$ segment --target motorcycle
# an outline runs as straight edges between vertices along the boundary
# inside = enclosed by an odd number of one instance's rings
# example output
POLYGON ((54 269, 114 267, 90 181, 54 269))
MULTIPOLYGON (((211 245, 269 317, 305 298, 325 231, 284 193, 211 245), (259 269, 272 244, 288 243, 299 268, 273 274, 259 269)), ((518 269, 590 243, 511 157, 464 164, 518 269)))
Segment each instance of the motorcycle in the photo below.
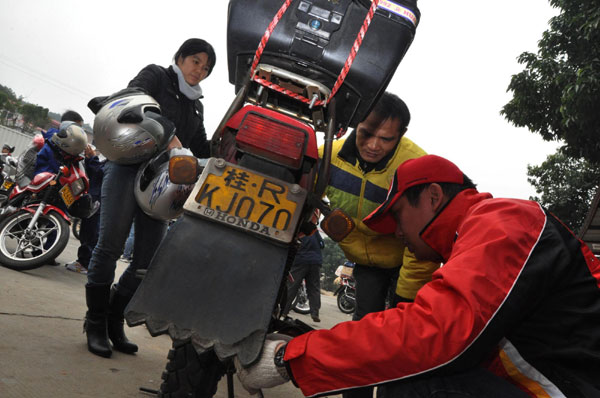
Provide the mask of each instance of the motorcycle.
POLYGON ((334 293, 334 296, 337 296, 337 304, 339 309, 344 313, 349 314, 355 312, 356 302, 356 293, 355 280, 353 277, 353 270, 355 263, 347 261, 342 265, 338 266, 335 272, 337 277, 335 283, 340 285, 339 286, 334 293))
POLYGON ((1 217, 0 228, 0 264, 8 268, 16 270, 30 270, 52 262, 64 249, 67 245, 70 233, 69 229, 70 217, 64 209, 69 209, 86 193, 89 187, 89 182, 81 162, 83 158, 77 157, 60 167, 58 174, 46 172, 41 173, 35 176, 29 185, 22 187, 15 185, 12 190, 1 217))
POLYGON ((81 219, 76 217, 72 217, 72 223, 71 230, 73 234, 73 235, 77 240, 81 240, 80 239, 81 219))
POLYGON ((1 156, 0 159, 0 209, 4 208, 9 199, 11 193, 16 183, 14 176, 11 176, 5 169, 5 163, 1 156))
POLYGON ((356 303, 356 295, 355 280, 351 277, 343 276, 339 278, 341 279, 340 285, 334 294, 337 298, 337 304, 340 311, 346 314, 350 314, 355 311, 356 303))
POLYGON ((292 310, 297 313, 302 314, 310 314, 310 309, 306 287, 306 283, 304 279, 297 293, 295 298, 292 303, 292 310))
MULTIPOLYGON (((166 397, 212 397, 216 392, 218 381, 227 374, 229 396, 233 397, 234 356, 243 367, 257 362, 267 333, 282 333, 295 336, 313 329, 297 319, 290 322, 280 318, 286 299, 286 278, 297 250, 299 233, 312 233, 317 226, 310 220, 316 208, 324 215, 320 228, 335 241, 341 241, 354 227, 352 219, 339 209, 332 209, 322 200, 330 171, 333 140, 336 134, 362 121, 384 89, 412 40, 416 24, 377 6, 378 0, 319 0, 297 2, 273 0, 254 2, 231 0, 229 4, 228 43, 230 81, 236 85, 237 94, 211 140, 211 156, 202 167, 197 159, 187 156, 174 156, 170 159, 169 180, 176 184, 196 184, 184 206, 184 212, 163 240, 125 312, 125 318, 129 326, 145 325, 151 336, 169 334, 173 342, 158 396, 166 397), (374 22, 368 33, 361 35, 363 56, 348 55, 349 48, 357 48, 356 31, 368 20, 374 22), (325 134, 322 155, 317 150, 317 133, 325 134), (353 73, 348 73, 346 57, 353 58, 353 73), (391 51, 381 51, 384 43, 391 51)), ((418 14, 416 7, 406 13, 414 16, 418 14)))

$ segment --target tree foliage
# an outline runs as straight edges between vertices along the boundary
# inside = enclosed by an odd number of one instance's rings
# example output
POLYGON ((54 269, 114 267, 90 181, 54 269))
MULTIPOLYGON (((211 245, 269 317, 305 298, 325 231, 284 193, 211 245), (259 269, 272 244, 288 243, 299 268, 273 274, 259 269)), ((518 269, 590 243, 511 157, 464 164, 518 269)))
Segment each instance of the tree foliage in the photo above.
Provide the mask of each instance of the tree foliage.
POLYGON ((23 117, 23 126, 20 128, 24 131, 31 132, 35 131, 35 127, 46 128, 49 124, 49 110, 41 106, 35 105, 24 101, 22 97, 18 97, 11 88, 5 86, 0 84, 0 123, 6 124, 14 126, 21 114, 23 117))
POLYGON ((529 198, 537 201, 559 218, 577 234, 583 222, 596 192, 600 187, 600 168, 583 159, 575 159, 566 155, 560 151, 549 156, 546 161, 539 166, 528 166, 528 181, 536 188, 536 192, 542 196, 529 198))
POLYGON ((49 110, 40 106, 27 103, 25 103, 21 106, 20 111, 24 118, 24 123, 35 126, 45 126, 49 123, 49 119, 48 114, 49 110))
POLYGON ((537 54, 526 52, 519 56, 518 61, 526 67, 521 73, 512 76, 508 90, 513 92, 513 99, 500 111, 508 120, 517 126, 526 127, 533 132, 539 133, 546 141, 564 141, 563 153, 574 158, 584 158, 594 163, 600 163, 600 141, 597 136, 600 126, 600 9, 597 0, 550 0, 551 5, 560 9, 560 14, 549 21, 550 27, 539 42, 537 54))

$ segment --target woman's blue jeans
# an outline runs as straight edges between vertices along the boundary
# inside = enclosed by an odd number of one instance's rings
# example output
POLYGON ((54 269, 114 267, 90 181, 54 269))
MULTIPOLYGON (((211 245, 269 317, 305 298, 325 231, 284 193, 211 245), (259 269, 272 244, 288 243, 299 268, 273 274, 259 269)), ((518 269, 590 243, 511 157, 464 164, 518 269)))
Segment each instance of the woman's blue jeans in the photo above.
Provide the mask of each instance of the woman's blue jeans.
POLYGON ((125 242, 129 234, 132 223, 134 222, 135 234, 133 254, 133 260, 120 278, 118 284, 120 295, 133 295, 141 281, 135 274, 136 270, 147 268, 166 231, 166 222, 154 219, 145 214, 138 205, 134 196, 134 184, 139 165, 120 165, 110 161, 105 164, 101 198, 102 205, 100 215, 99 237, 98 242, 92 253, 87 276, 89 285, 109 285, 113 283, 115 276, 116 263, 123 252, 125 242))

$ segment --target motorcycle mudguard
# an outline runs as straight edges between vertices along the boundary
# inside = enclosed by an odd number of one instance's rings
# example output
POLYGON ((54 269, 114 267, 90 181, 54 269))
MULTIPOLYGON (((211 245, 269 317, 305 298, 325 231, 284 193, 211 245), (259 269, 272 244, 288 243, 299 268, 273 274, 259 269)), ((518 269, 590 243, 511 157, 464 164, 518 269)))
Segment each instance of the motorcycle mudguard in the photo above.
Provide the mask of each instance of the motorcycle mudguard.
MULTIPOLYGON (((42 213, 43 214, 45 215, 52 211, 56 212, 70 224, 71 222, 70 217, 61 209, 55 206, 51 205, 46 205, 42 213)), ((35 213, 39 204, 35 203, 37 204, 32 204, 28 206, 24 207, 20 209, 31 213, 35 213)))
POLYGON ((213 348, 220 359, 237 356, 243 365, 249 365, 258 359, 271 318, 282 279, 289 247, 278 245, 224 225, 185 214, 180 220, 173 225, 158 249, 140 285, 125 311, 125 315, 128 325, 133 326, 145 323, 152 336, 168 333, 175 340, 191 340, 197 350, 204 351, 213 348))

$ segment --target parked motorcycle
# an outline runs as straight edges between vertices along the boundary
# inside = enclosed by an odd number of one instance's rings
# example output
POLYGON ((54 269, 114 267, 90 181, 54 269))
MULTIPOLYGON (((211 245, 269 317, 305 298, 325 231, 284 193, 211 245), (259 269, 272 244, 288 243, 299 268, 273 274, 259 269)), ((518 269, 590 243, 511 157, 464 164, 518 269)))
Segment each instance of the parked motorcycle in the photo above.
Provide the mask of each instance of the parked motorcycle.
POLYGON ((356 295, 355 280, 353 276, 353 271, 355 263, 347 261, 343 265, 339 265, 335 272, 336 277, 335 283, 340 285, 339 286, 334 293, 334 296, 337 296, 337 304, 339 309, 344 313, 349 314, 355 312, 356 302, 356 295))
POLYGON ((19 270, 27 270, 36 268, 53 261, 64 249, 68 242, 70 217, 64 209, 74 209, 81 205, 79 200, 87 191, 89 187, 89 182, 81 162, 82 158, 76 157, 61 167, 57 174, 46 172, 41 173, 35 176, 29 185, 24 187, 14 186, 2 214, 0 225, 0 264, 8 268, 19 270))
POLYGON ((73 217, 71 218, 72 222, 71 230, 72 232, 74 237, 78 240, 80 240, 81 218, 73 217))
POLYGON ((334 294, 337 298, 337 303, 338 307, 343 313, 350 314, 354 312, 356 307, 356 293, 355 282, 354 278, 345 276, 340 278, 341 280, 340 285, 334 294))
MULTIPOLYGON (((301 321, 286 322, 280 317, 286 294, 285 280, 297 250, 299 233, 311 233, 317 227, 310 221, 316 207, 324 216, 320 226, 335 242, 343 239, 354 227, 352 219, 338 209, 331 210, 321 199, 328 181, 334 135, 363 120, 384 89, 413 38, 416 22, 377 6, 378 0, 300 1, 263 0, 256 2, 230 0, 228 17, 228 44, 230 81, 236 85, 237 95, 212 138, 211 156, 202 169, 194 157, 174 156, 170 159, 169 180, 176 184, 188 184, 198 179, 184 207, 185 211, 163 240, 125 312, 128 326, 145 324, 152 336, 168 333, 173 342, 158 396, 166 397, 212 397, 222 376, 227 373, 229 396, 233 397, 233 357, 237 358, 243 367, 257 362, 267 333, 283 333, 295 336, 312 329, 301 321), (324 147, 320 157, 317 149, 316 133, 324 133, 324 147), (372 21, 372 31, 364 34, 366 22, 372 21), (360 28, 362 46, 356 37, 360 28)), ((403 14, 418 17, 418 9, 402 7, 403 14)))
POLYGON ((8 202, 11 193, 16 183, 15 180, 14 175, 10 175, 5 165, 4 157, 0 157, 0 209, 4 208, 4 207, 8 202))
POLYGON ((295 312, 301 314, 310 314, 310 309, 306 287, 306 283, 304 279, 297 293, 295 298, 292 303, 291 309, 295 312))

